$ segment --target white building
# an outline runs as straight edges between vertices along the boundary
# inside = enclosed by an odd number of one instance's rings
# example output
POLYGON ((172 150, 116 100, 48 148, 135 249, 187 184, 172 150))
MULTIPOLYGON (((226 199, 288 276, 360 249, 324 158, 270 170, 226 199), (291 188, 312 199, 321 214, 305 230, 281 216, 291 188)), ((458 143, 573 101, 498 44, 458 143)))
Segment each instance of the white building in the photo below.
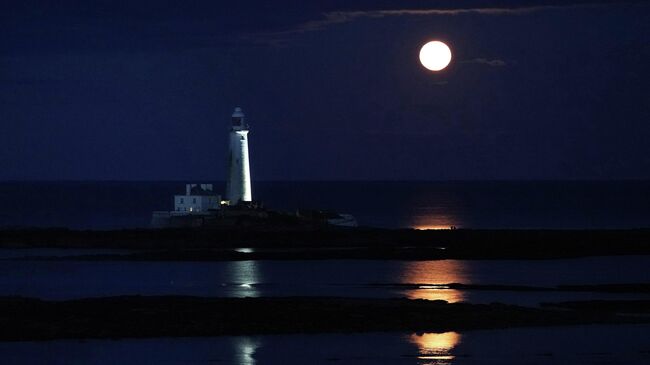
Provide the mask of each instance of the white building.
POLYGON ((185 195, 174 195, 174 212, 191 212, 193 213, 206 212, 210 210, 215 210, 220 208, 221 196, 214 193, 212 184, 186 184, 186 191, 185 195))
POLYGON ((248 126, 245 121, 245 116, 240 107, 236 107, 231 120, 232 124, 229 136, 229 152, 226 193, 226 197, 230 205, 236 205, 242 202, 252 202, 252 196, 251 181, 249 160, 248 141, 248 126))
POLYGON ((245 122, 245 117, 241 109, 237 106, 232 115, 229 137, 229 151, 226 189, 225 193, 227 200, 222 200, 221 195, 215 194, 212 184, 186 184, 186 190, 184 195, 174 195, 174 211, 153 211, 151 225, 158 228, 169 227, 198 227, 213 224, 230 211, 230 215, 239 214, 237 209, 231 210, 225 209, 221 210, 221 205, 236 205, 252 201, 252 195, 248 143, 248 126, 245 122))

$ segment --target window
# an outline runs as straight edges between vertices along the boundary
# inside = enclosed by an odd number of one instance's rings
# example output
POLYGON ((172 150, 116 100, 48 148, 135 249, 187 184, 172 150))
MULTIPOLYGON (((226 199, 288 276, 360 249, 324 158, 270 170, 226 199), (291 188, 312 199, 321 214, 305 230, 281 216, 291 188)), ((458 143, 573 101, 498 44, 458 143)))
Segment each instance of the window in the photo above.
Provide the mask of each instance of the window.
POLYGON ((196 204, 196 198, 193 198, 193 204, 196 204))
POLYGON ((180 204, 184 204, 184 198, 180 198, 180 204))

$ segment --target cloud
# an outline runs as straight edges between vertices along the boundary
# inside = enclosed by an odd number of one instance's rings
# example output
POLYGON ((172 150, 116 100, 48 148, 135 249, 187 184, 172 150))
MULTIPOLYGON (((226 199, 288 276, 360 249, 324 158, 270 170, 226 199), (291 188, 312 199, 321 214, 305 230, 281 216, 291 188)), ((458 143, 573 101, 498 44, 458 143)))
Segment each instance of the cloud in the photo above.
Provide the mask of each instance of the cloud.
POLYGON ((275 45, 290 41, 293 35, 326 29, 337 24, 349 23, 362 19, 377 19, 393 17, 459 16, 475 14, 487 16, 511 16, 555 9, 585 8, 650 3, 646 0, 443 0, 425 2, 418 0, 403 0, 396 2, 369 0, 348 0, 344 2, 297 2, 258 0, 240 0, 225 6, 220 2, 204 0, 181 2, 174 0, 157 0, 154 9, 149 2, 137 1, 124 2, 71 0, 48 1, 38 0, 0 1, 0 23, 3 33, 0 37, 0 54, 23 54, 53 52, 121 50, 130 52, 180 50, 222 47, 236 47, 259 43, 275 45), (399 7, 391 7, 390 3, 399 3, 399 7), (107 3, 100 7, 96 2, 107 3))
POLYGON ((505 61, 498 59, 492 59, 492 60, 484 58, 477 58, 473 59, 464 61, 461 61, 461 63, 472 64, 483 64, 492 67, 502 67, 507 65, 505 61))
POLYGON ((287 30, 269 32, 264 33, 276 42, 283 37, 295 34, 322 30, 333 25, 346 23, 365 18, 377 18, 408 16, 455 16, 473 14, 477 14, 489 16, 521 15, 550 10, 600 7, 610 5, 641 3, 646 2, 641 0, 599 1, 567 1, 556 1, 521 2, 517 5, 473 7, 444 7, 424 9, 377 9, 334 11, 322 13, 322 19, 307 21, 287 30))

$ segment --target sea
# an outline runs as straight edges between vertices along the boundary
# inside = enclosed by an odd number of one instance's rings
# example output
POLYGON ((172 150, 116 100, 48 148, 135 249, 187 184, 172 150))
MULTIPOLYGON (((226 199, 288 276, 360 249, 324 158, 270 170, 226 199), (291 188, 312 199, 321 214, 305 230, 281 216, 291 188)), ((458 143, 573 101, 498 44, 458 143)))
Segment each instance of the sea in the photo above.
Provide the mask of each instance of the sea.
POLYGON ((428 260, 414 261, 392 260, 255 260, 194 262, 112 260, 108 261, 58 260, 43 260, 38 257, 98 253, 79 250, 68 253, 36 248, 32 249, 0 249, 0 296, 18 296, 57 300, 126 295, 184 295, 214 297, 262 297, 317 296, 374 298, 400 298, 438 300, 452 302, 489 303, 496 302, 534 307, 542 303, 581 300, 650 300, 649 292, 625 293, 555 291, 466 290, 451 289, 447 284, 456 283, 479 285, 506 285, 544 287, 569 285, 650 283, 650 256, 627 256, 593 257, 547 260, 428 260))
MULTIPOLYGON (((635 181, 446 181, 442 182, 386 181, 293 181, 254 182, 253 197, 269 209, 291 212, 301 209, 318 209, 353 214, 362 226, 394 228, 441 229, 453 227, 459 228, 570 229, 625 229, 650 227, 650 180, 635 181)), ((14 182, 0 182, 0 227, 64 227, 76 229, 112 229, 149 227, 152 211, 173 209, 173 195, 185 193, 184 182, 14 182)), ((214 184, 217 194, 224 190, 225 182, 200 182, 214 184)))

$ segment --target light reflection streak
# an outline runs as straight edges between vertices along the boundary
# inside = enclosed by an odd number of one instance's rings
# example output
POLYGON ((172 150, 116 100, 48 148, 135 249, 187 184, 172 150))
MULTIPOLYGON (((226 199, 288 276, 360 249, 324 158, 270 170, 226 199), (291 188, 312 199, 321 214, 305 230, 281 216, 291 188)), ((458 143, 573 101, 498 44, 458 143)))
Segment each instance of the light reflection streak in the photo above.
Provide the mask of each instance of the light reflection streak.
POLYGON ((234 251, 241 253, 251 253, 255 252, 253 248, 248 248, 242 247, 244 248, 235 248, 234 251))
POLYGON ((259 346, 259 342, 253 338, 249 337, 238 337, 235 344, 236 350, 236 354, 237 364, 244 365, 255 365, 256 361, 254 357, 256 351, 259 346))
POLYGON ((230 283, 236 284, 235 296, 240 297, 257 297, 261 295, 257 287, 257 284, 261 283, 259 270, 257 261, 248 260, 246 261, 233 261, 228 263, 228 275, 230 283))
POLYGON ((452 349, 460 343, 461 335, 455 332, 447 332, 443 333, 434 333, 412 334, 409 338, 410 342, 418 346, 420 355, 417 358, 424 360, 433 360, 430 362, 425 363, 427 364, 437 364, 435 365, 451 364, 455 357, 451 352, 452 349))
POLYGON ((449 288, 446 284, 455 283, 472 283, 467 262, 456 260, 438 260, 436 261, 413 261, 404 263, 403 269, 400 275, 400 283, 414 285, 413 289, 407 289, 404 294, 410 299, 444 300, 448 302, 458 302, 466 300, 465 293, 462 291, 449 288))

